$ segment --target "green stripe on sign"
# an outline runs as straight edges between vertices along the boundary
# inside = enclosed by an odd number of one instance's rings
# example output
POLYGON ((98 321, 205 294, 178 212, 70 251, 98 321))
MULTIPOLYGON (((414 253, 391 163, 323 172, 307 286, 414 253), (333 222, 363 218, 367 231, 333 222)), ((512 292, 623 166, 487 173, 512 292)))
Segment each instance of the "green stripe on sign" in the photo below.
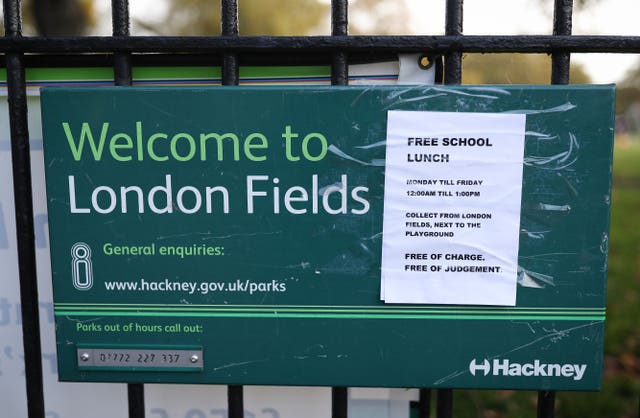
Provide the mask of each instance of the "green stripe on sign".
POLYGON ((152 304, 130 305, 75 304, 55 304, 55 311, 77 312, 92 311, 100 311, 104 312, 113 311, 123 312, 144 311, 185 312, 277 312, 282 313, 293 312, 338 313, 421 314, 473 315, 518 316, 526 315, 545 316, 551 315, 560 316, 605 316, 605 309, 600 308, 568 309, 555 308, 551 309, 522 308, 488 309, 473 309, 421 307, 361 307, 339 306, 279 306, 271 305, 267 306, 233 305, 217 306, 213 305, 164 305, 152 304))
POLYGON ((347 312, 334 312, 330 311, 322 312, 280 312, 276 311, 248 312, 230 311, 232 312, 199 311, 188 312, 182 311, 127 311, 105 310, 93 310, 73 311, 57 310, 55 316, 118 316, 141 317, 211 317, 264 318, 287 318, 332 319, 434 319, 457 320, 521 320, 592 321, 601 322, 605 320, 604 315, 532 315, 526 314, 494 315, 488 314, 480 315, 432 313, 381 313, 347 312))

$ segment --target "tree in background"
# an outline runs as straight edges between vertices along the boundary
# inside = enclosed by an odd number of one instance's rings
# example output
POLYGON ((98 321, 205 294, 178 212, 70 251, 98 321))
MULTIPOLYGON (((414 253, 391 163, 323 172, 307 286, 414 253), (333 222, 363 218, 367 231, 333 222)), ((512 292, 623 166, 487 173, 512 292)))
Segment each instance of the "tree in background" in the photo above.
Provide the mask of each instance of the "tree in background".
MULTIPOLYGON (((543 54, 470 54, 463 56, 463 83, 468 84, 549 84, 551 79, 551 57, 543 54)), ((572 64, 570 72, 570 80, 572 84, 585 84, 591 81, 581 65, 572 64)))
MULTIPOLYGON (((302 35, 317 31, 319 23, 328 16, 328 0, 239 0, 241 33, 248 35, 302 35)), ((29 35, 62 36, 87 34, 98 20, 95 9, 96 0, 23 0, 24 20, 24 32, 29 35)), ((162 2, 168 4, 166 18, 161 24, 139 20, 135 23, 144 30, 164 35, 214 35, 218 33, 220 20, 219 1, 205 0, 157 0, 157 7, 163 7, 162 2)), ((352 34, 367 33, 377 34, 406 33, 404 23, 410 12, 403 0, 351 0, 349 4, 352 34)), ((576 11, 602 0, 574 0, 576 11)), ((549 0, 534 0, 542 5, 549 0)))
MULTIPOLYGON (((280 35, 303 34, 308 32, 310 28, 314 28, 328 10, 328 6, 315 0, 243 0, 238 2, 239 26, 241 35, 280 35)), ((220 35, 220 3, 208 0, 168 0, 168 5, 165 22, 160 25, 147 25, 140 21, 133 22, 139 24, 148 30, 161 35, 220 35)))
POLYGON ((640 61, 635 67, 629 70, 621 82, 617 85, 616 98, 616 114, 620 115, 618 119, 618 128, 622 130, 626 133, 631 133, 638 134, 640 131, 640 61))
MULTIPOLYGON (((328 34, 330 30, 329 16, 330 12, 329 2, 320 0, 239 0, 239 30, 241 35, 306 35, 316 33, 328 34)), ((140 21, 136 22, 146 29, 162 35, 220 35, 220 12, 219 3, 208 0, 168 0, 167 20, 160 26, 151 26, 140 21)), ((353 0, 349 2, 350 33, 355 34, 367 33, 386 34, 402 31, 409 12, 403 1, 367 0, 353 0)))
POLYGON ((23 34, 28 35, 57 36, 71 36, 86 35, 97 22, 97 15, 95 9, 95 4, 93 0, 22 0, 23 18, 23 34))
MULTIPOLYGON (((325 0, 240 0, 239 5, 239 27, 242 35, 304 35, 330 32, 329 11, 329 2, 325 0)), ((23 0, 23 33, 28 36, 75 36, 91 34, 101 19, 108 20, 109 16, 100 16, 97 0, 23 0)), ((183 36, 196 35, 220 35, 220 2, 209 0, 157 0, 153 12, 154 19, 140 18, 132 18, 132 35, 142 31, 146 34, 183 36), (157 9, 166 9, 163 19, 158 19, 157 9)), ((351 34, 368 33, 385 34, 402 32, 408 11, 404 1, 374 0, 352 0, 349 5, 350 29, 351 34)))

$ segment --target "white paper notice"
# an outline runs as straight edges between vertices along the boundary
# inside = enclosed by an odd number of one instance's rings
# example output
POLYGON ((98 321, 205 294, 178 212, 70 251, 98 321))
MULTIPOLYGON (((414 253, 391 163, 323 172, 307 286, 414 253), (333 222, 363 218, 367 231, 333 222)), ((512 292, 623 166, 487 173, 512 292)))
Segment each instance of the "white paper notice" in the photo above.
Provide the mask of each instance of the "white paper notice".
POLYGON ((388 111, 385 180, 381 299, 388 303, 411 303, 515 306, 516 301, 517 267, 525 128, 526 116, 519 114, 465 113, 409 111, 388 111))

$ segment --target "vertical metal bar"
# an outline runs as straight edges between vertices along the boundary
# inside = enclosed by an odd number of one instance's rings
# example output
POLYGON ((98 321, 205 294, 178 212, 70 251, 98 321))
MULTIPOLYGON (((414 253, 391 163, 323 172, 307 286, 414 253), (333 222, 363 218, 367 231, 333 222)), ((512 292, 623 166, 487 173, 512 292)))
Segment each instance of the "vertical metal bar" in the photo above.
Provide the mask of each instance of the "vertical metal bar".
MULTIPOLYGON (((332 0, 331 5, 331 32, 332 36, 348 36, 348 0, 332 0)), ((332 85, 348 85, 348 57, 346 52, 342 51, 338 51, 333 54, 332 59, 331 77, 332 85)))
POLYGON ((453 400, 453 389, 437 389, 436 414, 436 418, 452 418, 453 400))
MULTIPOLYGON (((572 22, 573 0, 554 0, 554 7, 553 35, 571 35, 572 31, 572 22)), ((553 52, 552 59, 551 84, 568 84, 570 80, 570 53, 566 52, 553 52)), ((553 418, 555 415, 555 391, 538 391, 538 401, 537 416, 540 418, 553 418)))
MULTIPOLYGON (((571 35, 572 31, 572 22, 573 0, 555 0, 554 5, 554 14, 553 35, 571 35)), ((566 52, 552 52, 552 61, 551 84, 568 84, 570 79, 570 53, 566 52)))
POLYGON ((3 0, 4 15, 5 37, 22 37, 22 30, 21 1, 19 0, 3 0))
POLYGON ((228 414, 228 418, 243 418, 244 414, 243 390, 243 386, 239 385, 229 385, 227 388, 228 414))
POLYGON ((6 54, 8 100, 10 124, 16 225, 22 323, 26 387, 29 417, 44 417, 43 384, 38 299, 33 216, 32 183, 30 168, 30 155, 27 110, 25 74, 22 54, 6 54))
MULTIPOLYGON (((331 36, 348 36, 348 0, 331 0, 331 36)), ((331 73, 331 85, 348 85, 348 62, 347 53, 343 51, 337 51, 332 54, 331 73)), ((332 418, 347 418, 348 414, 348 387, 332 387, 332 418)))
MULTIPOLYGON (((121 36, 125 37, 130 35, 130 30, 129 5, 128 0, 112 0, 112 30, 113 36, 121 36)), ((114 55, 114 81, 116 86, 130 86, 132 82, 131 58, 129 53, 116 52, 114 55)), ((145 414, 145 405, 144 388, 143 384, 128 384, 127 389, 129 418, 144 418, 145 414)))
POLYGON ((430 418, 431 390, 429 389, 420 389, 419 392, 418 415, 418 418, 430 418))
MULTIPOLYGON (((221 0, 221 35, 226 36, 239 36, 238 11, 237 0, 221 0)), ((227 394, 228 418, 244 418, 243 385, 227 385, 227 394)), ((222 85, 239 85, 239 69, 237 55, 233 53, 226 52, 223 54, 222 73, 222 85)))
POLYGON ((555 414, 555 391, 539 391, 538 395, 537 418, 554 418, 555 414))
MULTIPOLYGON (((130 36, 129 21, 129 7, 128 0, 112 0, 112 30, 113 36, 130 36)), ((116 52, 114 55, 114 77, 116 85, 121 86, 131 85, 132 81, 131 64, 131 58, 129 53, 116 52)))
MULTIPOLYGON (((458 36, 463 34, 463 0, 447 0, 446 4, 445 35, 450 36, 458 36)), ((444 78, 445 84, 460 84, 462 77, 462 51, 456 51, 445 54, 445 71, 444 78)))
MULTIPOLYGON (((239 36, 238 11, 238 5, 237 0, 221 0, 221 34, 224 36, 239 36)), ((222 85, 239 85, 239 67, 237 54, 227 52, 223 54, 222 77, 222 85)))
MULTIPOLYGON (((15 204, 16 232, 20 288, 27 408, 29 418, 44 418, 45 414, 43 387, 42 358, 41 346, 36 265, 31 171, 27 108, 25 68, 22 53, 12 53, 6 55, 7 86, 11 143, 13 183, 15 204)), ((3 0, 5 36, 11 38, 22 37, 21 16, 21 5, 19 0, 3 0)))
MULTIPOLYGON (((445 35, 450 36, 458 36, 463 34, 463 0, 446 0, 445 31, 445 35)), ((460 84, 462 77, 462 51, 456 51, 445 54, 444 61, 444 80, 445 84, 460 84)), ((453 396, 453 391, 450 389, 438 389, 436 392, 436 414, 437 418, 451 418, 452 414, 453 396)))
POLYGON ((348 387, 332 387, 332 418, 347 418, 348 414, 348 387))
MULTIPOLYGON (((238 10, 238 5, 237 0, 221 0, 220 4, 221 10, 221 36, 239 36, 238 10)), ((244 418, 244 412, 243 385, 227 385, 228 418, 244 418)), ((229 52, 223 53, 222 74, 222 85, 239 85, 239 67, 237 54, 229 52)))
POLYGON ((143 418, 145 415, 145 407, 144 388, 143 384, 127 384, 128 405, 128 409, 129 417, 132 418, 138 417, 143 418))

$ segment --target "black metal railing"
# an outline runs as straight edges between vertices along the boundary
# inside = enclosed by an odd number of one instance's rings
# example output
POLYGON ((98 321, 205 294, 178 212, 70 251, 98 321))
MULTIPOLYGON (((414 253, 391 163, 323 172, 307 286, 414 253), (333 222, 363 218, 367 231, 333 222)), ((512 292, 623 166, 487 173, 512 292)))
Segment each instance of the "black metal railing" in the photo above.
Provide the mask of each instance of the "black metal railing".
MULTIPOLYGON (((240 65, 261 63, 265 64, 320 63, 331 65, 331 80, 333 85, 348 85, 348 64, 354 62, 381 59, 403 52, 420 52, 444 57, 444 83, 460 85, 462 78, 462 54, 475 52, 486 53, 543 53, 552 55, 552 74, 550 82, 554 84, 569 83, 570 53, 640 53, 640 37, 610 36, 572 36, 573 0, 554 0, 553 35, 505 36, 463 36, 463 0, 446 0, 445 34, 441 36, 349 36, 348 31, 348 0, 331 0, 331 36, 239 36, 237 0, 221 0, 221 36, 175 37, 158 36, 148 37, 130 36, 128 0, 112 0, 113 37, 23 37, 20 0, 3 0, 5 36, 0 41, 1 64, 6 67, 9 107, 17 237, 28 414, 30 418, 45 418, 35 253, 32 190, 27 113, 25 68, 33 66, 50 66, 103 65, 107 63, 114 67, 114 85, 130 85, 132 81, 132 65, 139 63, 170 63, 179 60, 183 64, 204 62, 222 66, 222 85, 238 85, 240 65)), ((144 417, 144 388, 142 384, 128 384, 129 418, 144 417)), ((243 418, 243 386, 231 385, 228 389, 228 418, 243 418)), ((348 388, 335 386, 332 390, 332 418, 347 418, 348 388)), ((441 418, 452 417, 453 390, 439 388, 436 392, 436 417, 441 418)), ((541 391, 538 395, 537 417, 554 417, 555 391, 541 391)), ((418 417, 430 417, 431 393, 430 389, 419 389, 418 417)))

